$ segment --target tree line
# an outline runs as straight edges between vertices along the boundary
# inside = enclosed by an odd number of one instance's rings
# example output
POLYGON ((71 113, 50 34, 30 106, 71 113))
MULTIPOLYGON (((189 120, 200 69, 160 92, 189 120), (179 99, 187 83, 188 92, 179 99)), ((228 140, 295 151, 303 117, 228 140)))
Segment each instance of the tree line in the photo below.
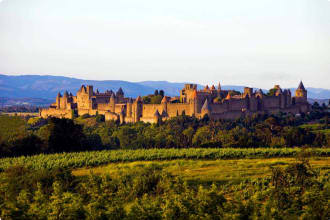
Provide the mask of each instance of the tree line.
POLYGON ((280 113, 276 115, 258 114, 248 117, 230 121, 222 120, 210 120, 207 115, 201 119, 182 115, 157 124, 152 124, 140 122, 136 123, 120 124, 114 121, 105 121, 102 115, 93 116, 84 115, 73 120, 53 118, 46 119, 34 118, 27 120, 20 117, 0 116, 0 152, 2 157, 11 156, 29 155, 41 153, 50 153, 110 149, 133 149, 166 148, 214 147, 233 148, 281 147, 311 146, 318 147, 330 147, 329 119, 330 115, 328 108, 313 104, 313 110, 308 114, 295 115, 280 113), (315 131, 303 125, 318 124, 321 130, 315 131))

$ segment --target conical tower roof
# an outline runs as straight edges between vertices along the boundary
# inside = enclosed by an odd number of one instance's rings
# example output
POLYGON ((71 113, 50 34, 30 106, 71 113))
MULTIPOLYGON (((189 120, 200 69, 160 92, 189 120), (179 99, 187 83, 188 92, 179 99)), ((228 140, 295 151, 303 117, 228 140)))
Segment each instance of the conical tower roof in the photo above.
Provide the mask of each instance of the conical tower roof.
POLYGON ((207 84, 204 89, 205 90, 209 90, 209 86, 207 84))
POLYGON ((122 94, 120 95, 124 94, 124 93, 121 87, 120 87, 117 92, 117 94, 122 94))
POLYGON ((81 93, 83 90, 83 92, 87 92, 85 85, 82 85, 80 89, 81 93))
POLYGON ((219 81, 218 86, 218 90, 221 90, 221 85, 219 81))
POLYGON ((62 97, 61 93, 59 92, 57 95, 57 97, 62 97))
POLYGON ((211 90, 215 90, 215 86, 213 85, 212 84, 211 90))
POLYGON ((110 97, 110 99, 115 99, 115 96, 113 92, 110 97))
POLYGON ((206 110, 209 111, 210 110, 208 102, 208 100, 206 99, 202 107, 202 110, 206 110))
POLYGON ((229 91, 225 99, 227 100, 231 99, 231 95, 229 91))
POLYGON ((166 111, 164 110, 163 109, 161 116, 164 117, 168 117, 168 115, 166 111))
POLYGON ((305 88, 301 80, 298 87, 298 89, 303 90, 305 90, 305 88))
POLYGON ((157 109, 154 114, 155 117, 160 117, 159 111, 157 109))

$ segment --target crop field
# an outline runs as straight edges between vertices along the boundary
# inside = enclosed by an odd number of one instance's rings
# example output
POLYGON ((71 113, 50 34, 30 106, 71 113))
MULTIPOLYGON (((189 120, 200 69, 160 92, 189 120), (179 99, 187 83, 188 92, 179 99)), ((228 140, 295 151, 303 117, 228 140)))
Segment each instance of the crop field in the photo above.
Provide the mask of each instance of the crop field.
POLYGON ((22 117, 29 116, 35 117, 39 116, 39 113, 37 112, 14 112, 6 113, 8 112, 4 112, 0 113, 0 114, 4 115, 13 116, 24 116, 22 117))
MULTIPOLYGON (((247 179, 255 179, 259 178, 270 177, 271 175, 272 168, 277 167, 285 167, 290 164, 297 162, 295 158, 271 158, 269 159, 245 159, 223 160, 182 160, 160 161, 143 161, 129 162, 111 163, 107 165, 90 168, 81 168, 73 170, 73 175, 78 176, 83 176, 91 174, 101 175, 104 174, 108 174, 113 178, 119 178, 124 173, 137 172, 149 167, 153 167, 164 170, 175 176, 181 177, 185 180, 201 183, 208 183, 212 182, 225 183, 239 183, 247 179)), ((321 175, 330 174, 330 157, 321 157, 317 158, 311 158, 310 161, 312 168, 319 171, 321 175)))
POLYGON ((322 133, 326 135, 330 134, 330 130, 329 128, 327 129, 325 125, 320 124, 316 123, 317 124, 305 124, 300 126, 298 126, 302 128, 311 130, 314 133, 322 133))
MULTIPOLYGON (((35 169, 40 169, 45 168, 49 169, 58 167, 69 168, 93 167, 115 162, 151 161, 168 160, 175 160, 179 159, 198 160, 241 159, 264 158, 294 157, 302 149, 298 148, 251 148, 247 149, 233 148, 190 148, 188 149, 152 149, 130 150, 111 150, 83 152, 50 154, 43 154, 32 156, 26 156, 11 158, 4 158, 0 159, 0 170, 3 170, 15 165, 20 165, 35 169)), ((316 157, 330 157, 330 148, 314 148, 309 150, 316 157)))

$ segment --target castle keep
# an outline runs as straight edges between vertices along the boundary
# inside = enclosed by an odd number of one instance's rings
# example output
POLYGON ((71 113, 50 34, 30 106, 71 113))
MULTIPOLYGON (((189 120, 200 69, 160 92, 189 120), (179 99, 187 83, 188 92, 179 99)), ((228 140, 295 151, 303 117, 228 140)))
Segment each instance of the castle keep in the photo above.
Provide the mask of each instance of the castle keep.
POLYGON ((297 114, 309 111, 310 107, 307 101, 307 91, 301 81, 292 98, 290 90, 285 89, 283 90, 277 85, 272 89, 270 94, 264 94, 261 89, 255 91, 251 88, 245 87, 243 94, 238 94, 234 91, 228 90, 222 90, 220 84, 215 89, 215 86, 210 87, 206 86, 203 90, 198 90, 196 84, 186 84, 184 88, 180 91, 180 97, 170 97, 164 96, 160 104, 145 104, 140 96, 135 99, 124 97, 124 91, 120 88, 117 92, 109 91, 101 93, 97 90, 94 93, 93 86, 81 86, 76 96, 66 92, 62 95, 59 93, 56 98, 56 102, 48 108, 40 110, 40 116, 44 118, 50 117, 69 118, 73 118, 73 113, 80 116, 86 114, 93 115, 100 114, 105 115, 105 120, 120 120, 121 123, 130 122, 136 122, 140 121, 153 123, 173 117, 184 114, 201 118, 207 115, 212 119, 235 119, 257 113, 263 113, 274 114, 281 112, 297 114))

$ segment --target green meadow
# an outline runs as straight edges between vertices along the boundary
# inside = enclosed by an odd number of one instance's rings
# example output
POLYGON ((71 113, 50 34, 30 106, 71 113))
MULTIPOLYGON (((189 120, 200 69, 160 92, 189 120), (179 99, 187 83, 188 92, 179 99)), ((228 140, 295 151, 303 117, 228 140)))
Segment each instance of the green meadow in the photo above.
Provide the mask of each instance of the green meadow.
MULTIPOLYGON (((164 170, 174 176, 180 177, 189 182, 208 183, 227 183, 236 184, 246 180, 270 177, 273 168, 278 167, 284 168, 291 164, 297 162, 296 158, 267 158, 263 159, 245 159, 223 160, 185 160, 181 159, 177 160, 155 161, 144 161, 126 162, 110 163, 106 165, 88 168, 83 168, 75 169, 71 172, 76 176, 84 176, 92 174, 97 175, 109 175, 113 178, 120 178, 123 174, 136 172, 140 172, 145 169, 152 167, 164 170)), ((315 169, 319 171, 321 175, 325 175, 330 172, 330 157, 315 157, 310 159, 310 163, 313 169, 315 169)))

